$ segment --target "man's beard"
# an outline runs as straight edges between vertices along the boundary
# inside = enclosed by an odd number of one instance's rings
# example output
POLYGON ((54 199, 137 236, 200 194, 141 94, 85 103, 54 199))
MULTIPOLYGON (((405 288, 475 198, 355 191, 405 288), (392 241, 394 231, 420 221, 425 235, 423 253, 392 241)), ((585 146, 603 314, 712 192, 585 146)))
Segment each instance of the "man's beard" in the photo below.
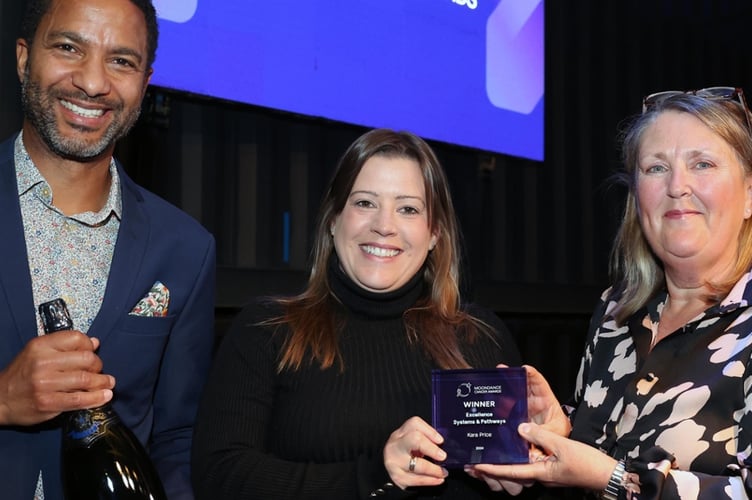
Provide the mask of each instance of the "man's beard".
MULTIPOLYGON (((25 117, 35 129, 52 153, 64 158, 77 161, 85 161, 98 157, 119 139, 125 136, 136 122, 140 113, 140 106, 125 114, 123 104, 107 101, 108 106, 114 114, 114 118, 100 138, 93 142, 86 140, 85 135, 87 131, 83 126, 81 136, 66 137, 61 134, 57 124, 54 108, 55 101, 61 98, 66 100, 66 95, 44 93, 39 84, 31 80, 27 66, 22 84, 22 104, 25 117)), ((82 95, 73 99, 95 102, 97 101, 82 95)))

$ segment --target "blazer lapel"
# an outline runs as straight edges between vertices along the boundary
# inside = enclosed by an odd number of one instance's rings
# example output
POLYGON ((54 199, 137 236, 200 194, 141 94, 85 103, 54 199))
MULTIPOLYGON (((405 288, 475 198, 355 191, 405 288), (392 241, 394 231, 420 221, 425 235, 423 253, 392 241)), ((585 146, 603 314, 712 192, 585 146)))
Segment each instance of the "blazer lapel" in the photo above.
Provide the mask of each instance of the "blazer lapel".
MULTIPOLYGON (((102 305, 89 330, 90 335, 103 339, 111 332, 115 325, 136 303, 130 304, 128 299, 134 296, 134 288, 139 282, 139 271, 146 254, 149 232, 149 220, 143 210, 142 197, 133 181, 129 178, 118 163, 122 197, 122 219, 114 252, 102 305)), ((144 291, 135 291, 136 295, 144 291)))
POLYGON ((10 322, 15 325, 17 333, 24 343, 37 335, 37 328, 27 253, 19 202, 13 154, 16 135, 12 138, 0 145, 0 226, 3 242, 0 246, 0 256, 4 264, 0 267, 0 292, 7 300, 10 322))

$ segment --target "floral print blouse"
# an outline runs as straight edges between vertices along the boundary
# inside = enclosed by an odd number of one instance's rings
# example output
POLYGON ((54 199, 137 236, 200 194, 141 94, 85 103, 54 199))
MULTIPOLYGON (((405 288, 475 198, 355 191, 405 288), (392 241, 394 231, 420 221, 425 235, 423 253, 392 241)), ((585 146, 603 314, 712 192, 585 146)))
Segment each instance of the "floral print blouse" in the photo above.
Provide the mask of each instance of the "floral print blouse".
POLYGON ((666 292, 660 293, 623 325, 617 326, 610 315, 615 305, 610 289, 604 293, 593 317, 570 411, 573 427, 570 437, 598 448, 618 459, 626 459, 628 475, 626 498, 653 499, 746 499, 752 492, 752 478, 748 475, 752 464, 752 328, 752 278, 748 273, 736 284, 727 297, 651 348, 662 308, 666 300, 666 292))

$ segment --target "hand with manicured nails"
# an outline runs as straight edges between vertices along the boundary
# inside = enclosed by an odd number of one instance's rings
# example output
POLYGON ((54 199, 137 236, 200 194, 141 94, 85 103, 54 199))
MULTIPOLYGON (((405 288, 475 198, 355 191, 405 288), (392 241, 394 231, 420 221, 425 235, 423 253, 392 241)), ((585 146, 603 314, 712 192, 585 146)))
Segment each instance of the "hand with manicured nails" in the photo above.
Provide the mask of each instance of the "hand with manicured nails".
MULTIPOLYGON (((560 404, 543 375, 532 366, 524 365, 527 375, 527 394, 528 414, 531 421, 561 436, 568 436, 571 429, 570 421, 563 411, 560 404)), ((522 492, 523 488, 532 485, 535 478, 529 478, 503 477, 495 474, 485 473, 484 468, 470 465, 465 467, 465 471, 472 476, 486 482, 492 491, 506 491, 512 495, 517 495, 522 492)), ((534 463, 546 458, 546 453, 533 444, 530 449, 530 462, 534 463)), ((499 364, 496 368, 505 368, 507 365, 499 364)))
POLYGON ((527 464, 498 465, 484 464, 474 465, 469 473, 477 477, 487 477, 498 480, 522 482, 537 481, 547 486, 573 486, 599 491, 605 488, 618 461, 586 444, 568 438, 546 429, 544 425, 532 423, 522 423, 518 428, 520 435, 544 453, 527 464))

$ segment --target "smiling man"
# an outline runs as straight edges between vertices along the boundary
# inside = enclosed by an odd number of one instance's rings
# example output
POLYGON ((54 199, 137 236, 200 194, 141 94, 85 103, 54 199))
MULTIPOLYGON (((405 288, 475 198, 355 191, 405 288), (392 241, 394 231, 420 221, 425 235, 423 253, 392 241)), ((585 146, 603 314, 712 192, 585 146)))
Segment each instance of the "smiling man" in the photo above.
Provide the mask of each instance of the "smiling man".
POLYGON ((198 396, 209 363, 213 338, 215 251, 214 238, 192 218, 134 183, 112 155, 116 144, 136 122, 151 73, 157 45, 157 18, 150 0, 29 0, 16 50, 18 75, 21 83, 24 118, 21 132, 0 145, 0 230, 4 236, 0 254, 0 468, 4 474, 3 499, 62 499, 59 456, 61 438, 58 415, 65 411, 95 407, 111 401, 121 417, 148 449, 170 499, 193 497, 189 481, 189 455, 198 396), (76 329, 45 335, 36 312, 39 304, 60 297, 67 302, 76 329))

